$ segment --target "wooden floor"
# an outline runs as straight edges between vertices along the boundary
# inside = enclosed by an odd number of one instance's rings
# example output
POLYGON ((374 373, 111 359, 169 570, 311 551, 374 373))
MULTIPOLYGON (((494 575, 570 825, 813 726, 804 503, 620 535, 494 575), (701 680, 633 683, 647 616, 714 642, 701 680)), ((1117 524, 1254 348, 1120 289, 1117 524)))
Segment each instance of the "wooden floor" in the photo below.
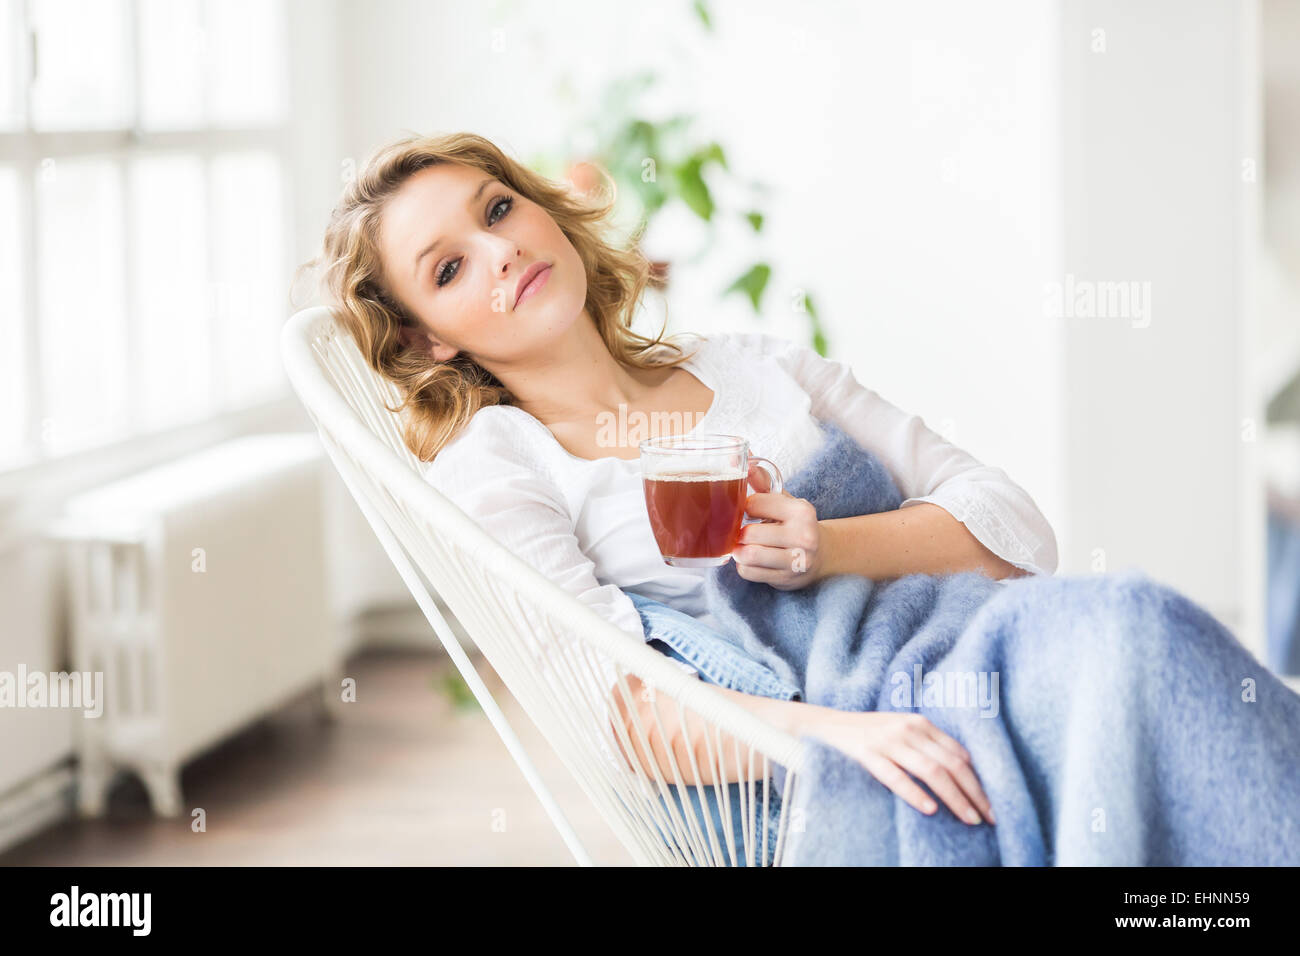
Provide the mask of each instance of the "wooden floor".
MULTIPOLYGON (((480 708, 457 708, 443 681, 456 670, 446 657, 432 651, 371 652, 353 659, 345 672, 357 680, 357 702, 342 705, 336 722, 321 721, 315 701, 306 696, 187 765, 182 775, 185 815, 169 821, 151 817, 144 790, 133 775, 124 775, 113 790, 105 818, 61 823, 0 854, 0 865, 571 865, 572 856, 480 708), (206 811, 206 832, 192 833, 190 813, 199 806, 206 811)), ((476 657, 476 664, 596 863, 627 866, 633 862, 491 670, 476 657)))

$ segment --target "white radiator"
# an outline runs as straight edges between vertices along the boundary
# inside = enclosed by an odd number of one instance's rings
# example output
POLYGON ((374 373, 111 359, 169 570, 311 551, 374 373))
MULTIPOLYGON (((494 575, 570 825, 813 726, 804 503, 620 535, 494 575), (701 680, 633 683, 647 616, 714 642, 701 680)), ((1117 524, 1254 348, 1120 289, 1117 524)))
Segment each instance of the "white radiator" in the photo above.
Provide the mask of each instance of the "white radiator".
POLYGON ((103 716, 76 715, 79 811, 88 816, 102 813, 107 789, 119 768, 139 773, 157 814, 171 817, 181 811, 179 772, 185 761, 316 684, 321 686, 322 702, 338 696, 341 647, 327 593, 322 504, 323 453, 314 433, 249 435, 69 499, 54 534, 66 542, 73 669, 103 676, 103 716))

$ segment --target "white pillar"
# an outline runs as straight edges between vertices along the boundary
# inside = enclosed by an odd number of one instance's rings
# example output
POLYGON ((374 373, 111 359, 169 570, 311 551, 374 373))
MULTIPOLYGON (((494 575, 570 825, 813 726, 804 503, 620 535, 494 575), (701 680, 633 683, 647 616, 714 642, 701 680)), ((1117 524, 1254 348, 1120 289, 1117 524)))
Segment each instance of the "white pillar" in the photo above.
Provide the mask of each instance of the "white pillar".
POLYGON ((1244 372, 1249 346, 1249 270, 1254 262, 1256 190, 1246 164, 1258 161, 1256 14, 1254 3, 1229 0, 1086 0, 1062 5, 1065 276, 1056 277, 1073 297, 1060 321, 1063 330, 1067 496, 1071 533, 1062 555, 1062 571, 1088 571, 1104 555, 1106 571, 1136 565, 1198 601, 1254 648, 1263 647, 1260 615, 1263 509, 1250 442, 1243 436, 1245 419, 1263 425, 1244 372), (1137 293, 1124 315, 1105 315, 1107 291, 1137 293))

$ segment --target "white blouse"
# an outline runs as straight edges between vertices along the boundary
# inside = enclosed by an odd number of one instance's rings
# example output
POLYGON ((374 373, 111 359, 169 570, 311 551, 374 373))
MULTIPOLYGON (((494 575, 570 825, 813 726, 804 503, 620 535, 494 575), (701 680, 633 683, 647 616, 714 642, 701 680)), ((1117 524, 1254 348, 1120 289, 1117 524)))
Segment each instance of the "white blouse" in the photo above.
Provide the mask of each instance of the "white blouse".
MULTIPOLYGON (((1000 469, 987 466, 930 430, 919 416, 902 411, 856 380, 849 366, 767 332, 683 335, 683 349, 696 354, 681 364, 714 393, 713 405, 690 432, 735 434, 748 438, 751 454, 773 460, 788 481, 824 440, 817 421, 833 422, 879 458, 904 497, 901 508, 929 501, 946 509, 995 554, 1018 567, 1037 574, 1054 574, 1058 561, 1055 533, 1030 496, 1000 469)), ((581 459, 567 451, 540 421, 516 406, 483 407, 426 468, 425 478, 515 554, 618 627, 646 639, 637 609, 621 589, 636 590, 716 627, 702 600, 704 577, 712 569, 671 567, 662 560, 647 514, 638 459, 581 459)))

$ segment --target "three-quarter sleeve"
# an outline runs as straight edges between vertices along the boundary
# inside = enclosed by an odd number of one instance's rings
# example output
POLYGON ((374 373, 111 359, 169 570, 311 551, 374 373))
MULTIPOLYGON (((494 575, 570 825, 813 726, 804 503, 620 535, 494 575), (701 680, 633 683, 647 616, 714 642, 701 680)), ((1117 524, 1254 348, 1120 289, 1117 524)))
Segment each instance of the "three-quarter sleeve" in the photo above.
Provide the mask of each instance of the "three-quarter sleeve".
POLYGON ((938 504, 964 524, 977 540, 1002 559, 1030 573, 1052 575, 1058 567, 1057 541, 1052 527, 1028 493, 999 468, 988 466, 928 428, 919 415, 906 413, 857 381, 848 365, 824 357, 811 348, 767 333, 748 333, 759 353, 773 356, 811 397, 811 414, 823 421, 834 423, 880 459, 904 496, 900 509, 923 502, 938 504))
MULTIPOLYGON (((631 599, 616 584, 599 582, 593 562, 581 551, 561 489, 537 456, 527 433, 489 407, 479 411, 461 433, 445 446, 425 470, 425 478, 494 538, 524 562, 635 639, 647 640, 640 614, 631 599)), ((580 653, 578 657, 599 663, 601 687, 607 691, 616 681, 616 672, 595 652, 580 653)))

